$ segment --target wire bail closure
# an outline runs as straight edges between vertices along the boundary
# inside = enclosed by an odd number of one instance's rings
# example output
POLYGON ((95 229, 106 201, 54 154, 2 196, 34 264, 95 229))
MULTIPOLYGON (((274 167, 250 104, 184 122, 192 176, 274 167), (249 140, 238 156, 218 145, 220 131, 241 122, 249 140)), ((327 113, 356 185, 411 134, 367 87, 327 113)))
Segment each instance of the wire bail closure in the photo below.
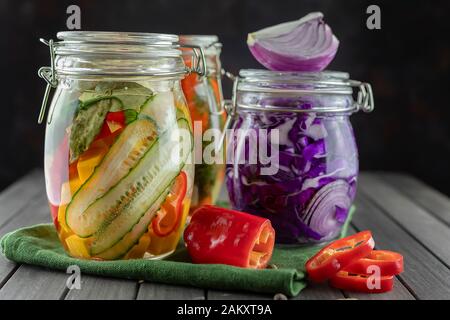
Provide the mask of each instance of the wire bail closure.
POLYGON ((358 87, 359 89, 357 96, 356 107, 357 105, 357 111, 361 110, 364 112, 368 113, 373 111, 375 106, 374 101, 373 92, 370 84, 368 83, 353 80, 349 80, 352 87, 358 87))
POLYGON ((50 51, 50 67, 46 66, 47 67, 41 67, 38 71, 38 76, 46 81, 47 85, 45 91, 38 118, 38 124, 42 123, 45 116, 46 108, 48 103, 50 92, 52 88, 56 88, 58 84, 58 80, 56 79, 55 60, 54 41, 51 39, 47 41, 47 40, 40 38, 39 41, 48 46, 50 51))
POLYGON ((203 77, 207 75, 207 67, 206 60, 203 48, 199 46, 193 45, 180 45, 180 47, 185 48, 191 49, 194 55, 192 63, 192 67, 187 67, 186 70, 188 74, 195 73, 196 73, 200 76, 203 77))

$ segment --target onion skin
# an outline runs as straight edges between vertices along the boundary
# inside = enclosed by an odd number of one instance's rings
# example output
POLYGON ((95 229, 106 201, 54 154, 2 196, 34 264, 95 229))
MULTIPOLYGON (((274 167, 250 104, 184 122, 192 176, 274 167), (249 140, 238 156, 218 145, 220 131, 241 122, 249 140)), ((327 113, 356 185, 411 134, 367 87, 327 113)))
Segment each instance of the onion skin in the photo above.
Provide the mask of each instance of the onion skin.
POLYGON ((264 66, 270 70, 277 71, 321 71, 327 67, 330 62, 334 59, 339 45, 339 41, 333 34, 331 29, 323 20, 323 14, 319 12, 311 13, 297 21, 288 22, 251 33, 248 36, 247 43, 250 50, 254 57, 264 66))

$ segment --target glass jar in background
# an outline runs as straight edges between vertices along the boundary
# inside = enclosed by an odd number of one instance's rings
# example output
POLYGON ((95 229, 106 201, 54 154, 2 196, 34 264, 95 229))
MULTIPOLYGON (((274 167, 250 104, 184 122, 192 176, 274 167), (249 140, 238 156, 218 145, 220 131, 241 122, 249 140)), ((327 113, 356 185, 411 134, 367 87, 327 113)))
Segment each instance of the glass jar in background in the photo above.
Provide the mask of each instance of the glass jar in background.
POLYGON ((369 84, 351 80, 347 73, 327 71, 311 73, 277 72, 265 70, 242 70, 235 83, 233 102, 230 113, 234 118, 232 127, 235 131, 227 143, 227 160, 226 183, 233 208, 270 219, 275 230, 277 243, 290 244, 304 244, 325 242, 337 237, 347 217, 355 196, 358 171, 358 152, 349 116, 358 110, 371 111, 373 107, 373 95, 369 84), (352 98, 353 87, 359 87, 357 102, 352 98))
MULTIPOLYGON (((202 141, 202 155, 204 148, 212 141, 203 141, 202 137, 204 132, 209 129, 222 130, 226 114, 222 111, 223 97, 221 79, 221 67, 220 56, 222 45, 218 41, 218 37, 214 35, 180 35, 180 44, 190 46, 192 45, 201 47, 204 51, 207 67, 207 76, 201 77, 196 74, 190 74, 182 80, 182 86, 194 124, 198 121, 201 125, 195 126, 194 134, 197 140, 195 141, 202 141)), ((225 165, 216 163, 209 164, 202 159, 196 159, 194 185, 191 206, 191 212, 202 205, 215 203, 224 179, 225 165)), ((190 66, 192 59, 193 52, 185 48, 184 53, 185 65, 190 66)), ((196 155, 201 156, 198 152, 196 155)))
POLYGON ((45 140, 45 174, 47 194, 53 220, 63 246, 70 255, 77 258, 107 260, 137 258, 161 258, 173 252, 178 242, 188 214, 194 175, 192 122, 182 91, 180 81, 190 71, 202 73, 200 59, 193 69, 186 69, 178 42, 178 37, 174 35, 138 33, 94 32, 58 32, 58 42, 49 41, 52 66, 41 68, 39 74, 48 84, 40 116, 42 122, 50 87, 56 87, 48 114, 45 140))

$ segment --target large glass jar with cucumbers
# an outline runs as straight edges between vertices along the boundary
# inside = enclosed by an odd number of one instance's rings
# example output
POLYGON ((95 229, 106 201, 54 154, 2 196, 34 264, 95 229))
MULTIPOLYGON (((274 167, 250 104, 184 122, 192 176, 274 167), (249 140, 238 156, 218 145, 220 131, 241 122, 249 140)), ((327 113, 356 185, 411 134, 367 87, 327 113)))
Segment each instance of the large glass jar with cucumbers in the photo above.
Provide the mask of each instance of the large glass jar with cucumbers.
MULTIPOLYGON (((179 42, 188 47, 194 45, 202 48, 205 56, 207 68, 207 73, 204 78, 194 73, 186 77, 182 81, 182 87, 195 127, 194 133, 196 141, 201 141, 201 153, 196 151, 195 168, 195 178, 191 206, 191 212, 202 205, 215 203, 223 183, 225 167, 218 147, 217 154, 206 152, 213 149, 207 147, 219 142, 212 137, 218 137, 220 132, 224 125, 225 115, 223 111, 223 99, 221 79, 221 65, 220 56, 222 45, 218 40, 218 37, 214 35, 182 35, 179 42), (210 129, 215 130, 215 134, 209 134, 205 132, 210 129)), ((183 51, 186 65, 190 66, 194 52, 186 48, 183 51)))
POLYGON ((53 220, 63 246, 70 255, 77 258, 106 260, 140 258, 161 258, 173 252, 178 242, 189 211, 194 176, 192 123, 180 83, 185 74, 193 72, 204 73, 200 50, 195 53, 196 60, 189 70, 184 63, 177 36, 160 34, 101 32, 62 32, 57 34, 59 41, 43 41, 50 47, 51 67, 40 68, 39 75, 48 82, 40 117, 42 121, 50 90, 56 88, 48 109, 45 143, 45 173, 47 194, 53 220))

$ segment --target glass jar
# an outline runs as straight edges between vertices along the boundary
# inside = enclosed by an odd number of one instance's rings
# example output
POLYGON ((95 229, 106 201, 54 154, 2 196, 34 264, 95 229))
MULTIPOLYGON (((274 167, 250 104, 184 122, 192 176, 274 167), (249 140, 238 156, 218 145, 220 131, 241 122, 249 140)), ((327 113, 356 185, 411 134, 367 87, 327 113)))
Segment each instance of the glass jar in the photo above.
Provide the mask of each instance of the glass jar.
POLYGON ((329 241, 337 237, 346 219, 355 196, 358 171, 358 152, 349 116, 358 110, 371 111, 373 107, 373 98, 370 84, 350 80, 347 73, 326 71, 313 73, 276 72, 264 70, 242 70, 235 83, 233 103, 228 113, 235 119, 232 123, 233 133, 228 136, 226 183, 233 208, 270 219, 276 231, 276 242, 286 244, 305 244, 329 241), (353 87, 359 87, 357 102, 353 98, 353 87))
MULTIPOLYGON (((182 80, 182 86, 192 118, 194 122, 194 134, 196 141, 201 141, 201 153, 196 151, 195 158, 195 176, 193 192, 191 204, 191 213, 197 208, 202 205, 215 203, 224 179, 225 169, 224 163, 217 163, 217 161, 204 161, 203 152, 212 141, 203 141, 204 133, 209 129, 220 131, 223 127, 225 114, 222 107, 223 103, 223 97, 221 79, 221 67, 220 56, 222 44, 218 42, 218 37, 214 35, 180 35, 180 43, 186 46, 196 45, 202 48, 204 52, 207 66, 207 76, 201 77, 196 74, 189 75, 182 80)), ((192 59, 192 51, 184 50, 184 57, 186 65, 190 66, 192 59)))
POLYGON ((195 71, 202 73, 199 52, 195 48, 197 60, 192 69, 185 68, 177 36, 161 34, 103 32, 58 32, 59 42, 45 42, 50 48, 52 66, 41 68, 39 74, 48 84, 40 116, 42 122, 50 87, 56 88, 49 110, 45 140, 45 176, 47 193, 53 220, 63 246, 70 255, 77 258, 107 260, 137 258, 161 258, 171 253, 177 245, 188 214, 194 175, 192 122, 182 91, 180 81, 188 72, 195 71))

